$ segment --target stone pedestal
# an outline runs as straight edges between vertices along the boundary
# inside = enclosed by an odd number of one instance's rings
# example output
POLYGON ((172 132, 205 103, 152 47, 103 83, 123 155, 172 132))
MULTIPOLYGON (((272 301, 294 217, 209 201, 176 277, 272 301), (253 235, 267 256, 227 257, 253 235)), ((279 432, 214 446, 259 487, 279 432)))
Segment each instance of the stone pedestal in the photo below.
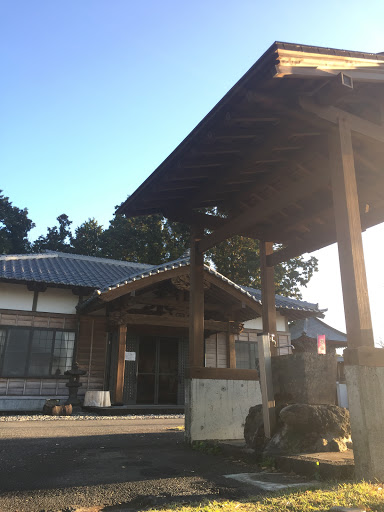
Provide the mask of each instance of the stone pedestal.
POLYGON ((246 417, 251 406, 261 403, 261 394, 259 381, 246 380, 213 379, 191 379, 186 379, 185 428, 185 440, 190 443, 196 441, 211 440, 244 439, 244 426, 246 417))
POLYGON ((335 404, 336 400, 337 358, 336 354, 319 355, 315 353, 307 352, 300 352, 294 354, 281 356, 272 358, 272 369, 275 399, 277 404, 286 403, 301 403, 317 405, 322 404, 335 404))
POLYGON ((345 363, 345 370, 348 394, 353 446, 355 461, 355 475, 357 479, 369 481, 379 480, 384 482, 384 437, 383 433, 384 417, 384 349, 362 348, 344 351, 345 363))

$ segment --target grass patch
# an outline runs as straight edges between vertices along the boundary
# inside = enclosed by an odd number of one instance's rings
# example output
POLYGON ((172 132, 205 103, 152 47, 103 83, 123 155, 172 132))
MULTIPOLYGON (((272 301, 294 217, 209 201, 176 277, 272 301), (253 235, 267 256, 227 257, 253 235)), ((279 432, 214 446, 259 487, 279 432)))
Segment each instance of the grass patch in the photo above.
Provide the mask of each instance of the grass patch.
POLYGON ((218 444, 218 443, 210 441, 193 441, 191 445, 192 449, 206 454, 213 455, 217 455, 221 454, 222 450, 218 444))
POLYGON ((355 484, 351 483, 335 485, 324 485, 315 490, 292 491, 270 494, 266 496, 251 498, 246 501, 224 501, 202 502, 192 506, 172 505, 159 509, 152 509, 148 512, 243 512, 326 512, 331 508, 336 506, 351 507, 361 507, 370 512, 384 512, 384 492, 381 484, 369 484, 364 482, 355 484))

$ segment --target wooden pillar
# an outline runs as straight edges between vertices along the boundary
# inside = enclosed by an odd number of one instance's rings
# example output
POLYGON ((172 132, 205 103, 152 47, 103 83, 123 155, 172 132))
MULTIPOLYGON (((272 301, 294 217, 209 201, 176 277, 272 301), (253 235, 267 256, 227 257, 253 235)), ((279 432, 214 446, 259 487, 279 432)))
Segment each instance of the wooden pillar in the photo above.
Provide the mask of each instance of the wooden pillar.
POLYGON ((227 332, 227 367, 230 368, 236 368, 236 361, 235 340, 235 336, 231 331, 231 324, 230 322, 229 328, 227 332))
MULTIPOLYGON (((274 267, 267 266, 266 261, 267 256, 273 253, 273 243, 271 242, 260 241, 260 257, 261 279, 262 305, 262 310, 263 332, 274 336, 275 341, 277 342, 276 313, 274 274, 274 267)), ((277 355, 277 349, 275 343, 271 343, 271 356, 277 355)))
POLYGON ((189 367, 204 367, 204 290, 203 286, 204 272, 204 255, 199 250, 198 245, 201 235, 198 231, 194 230, 191 237, 190 264, 190 298, 189 321, 189 367))
POLYGON ((268 334, 258 335, 258 349, 260 373, 260 384, 262 396, 262 402, 264 426, 264 433, 267 438, 271 438, 275 432, 276 428, 276 417, 275 402, 273 388, 272 372, 271 363, 270 342, 268 334))
POLYGON ((119 325, 118 332, 118 338, 117 363, 116 380, 114 384, 114 403, 123 403, 124 376, 125 370, 125 361, 126 341, 127 325, 119 325))
POLYGON ((350 126, 346 120, 339 118, 338 129, 334 130, 330 138, 330 161, 332 173, 332 184, 334 208, 342 284, 348 343, 348 348, 369 347, 374 347, 374 343, 368 293, 361 232, 361 224, 354 161, 352 141, 350 126))

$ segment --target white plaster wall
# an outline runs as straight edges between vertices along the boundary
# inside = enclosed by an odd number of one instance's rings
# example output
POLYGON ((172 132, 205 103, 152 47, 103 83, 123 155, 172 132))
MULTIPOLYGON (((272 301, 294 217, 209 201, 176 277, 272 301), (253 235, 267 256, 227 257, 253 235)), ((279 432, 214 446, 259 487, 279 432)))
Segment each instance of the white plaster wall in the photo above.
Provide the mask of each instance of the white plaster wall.
POLYGON ((32 310, 33 299, 34 293, 28 290, 26 285, 4 283, 0 283, 0 309, 10 309, 28 311, 32 310))
POLYGON ((74 295, 70 289, 49 288, 44 292, 39 292, 38 296, 37 307, 37 311, 40 312, 60 313, 67 314, 76 314, 76 306, 78 303, 78 296, 74 295))
POLYGON ((262 403, 259 381, 235 380, 190 379, 186 380, 185 427, 187 440, 191 442, 201 440, 244 439, 244 423, 250 407, 262 403))
MULTIPOLYGON (((288 327, 288 322, 286 318, 279 313, 277 311, 276 317, 277 331, 284 332, 289 330, 288 327)), ((263 326, 262 325, 262 318, 260 317, 244 322, 244 328, 251 329, 255 329, 262 330, 263 326)))

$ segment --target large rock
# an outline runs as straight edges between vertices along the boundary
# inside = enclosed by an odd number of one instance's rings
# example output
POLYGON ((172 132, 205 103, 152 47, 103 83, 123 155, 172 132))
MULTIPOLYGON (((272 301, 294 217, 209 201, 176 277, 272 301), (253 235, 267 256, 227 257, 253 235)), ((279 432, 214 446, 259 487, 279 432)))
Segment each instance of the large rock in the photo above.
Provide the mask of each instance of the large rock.
POLYGON ((351 440, 351 431, 349 419, 349 410, 333 405, 323 405, 293 404, 281 409, 279 417, 281 426, 265 448, 264 452, 268 454, 278 454, 309 453, 329 451, 344 451, 350 446, 351 440))
POLYGON ((293 404, 287 406, 280 411, 280 420, 292 430, 297 432, 312 433, 332 433, 338 437, 349 437, 351 433, 349 410, 333 405, 320 405, 298 404, 293 404))

